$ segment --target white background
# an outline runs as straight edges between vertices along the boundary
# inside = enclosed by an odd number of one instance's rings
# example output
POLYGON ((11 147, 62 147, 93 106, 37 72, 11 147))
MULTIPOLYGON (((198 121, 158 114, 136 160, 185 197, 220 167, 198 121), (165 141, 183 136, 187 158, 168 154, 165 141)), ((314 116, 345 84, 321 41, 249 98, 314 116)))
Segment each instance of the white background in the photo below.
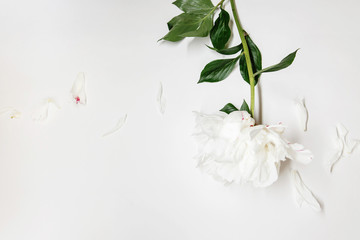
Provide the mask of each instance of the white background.
MULTIPOLYGON (((243 98, 249 99, 249 87, 241 78, 238 68, 224 82, 213 84, 196 84, 201 70, 209 61, 223 57, 207 49, 208 39, 187 39, 179 43, 156 42, 167 32, 166 22, 181 12, 169 1, 79 0, 0 0, 0 107, 12 106, 23 113, 20 119, 11 119, 6 115, 0 116, 0 240, 100 240, 125 239, 188 240, 282 239, 360 239, 359 219, 360 215, 360 150, 335 165, 333 175, 327 172, 324 162, 334 154, 335 125, 340 121, 350 130, 350 137, 360 138, 359 78, 360 30, 359 2, 354 0, 238 0, 237 4, 243 25, 263 52, 263 66, 273 65, 295 49, 301 48, 293 65, 282 72, 264 74, 261 80, 262 122, 268 124, 282 123, 288 126, 286 136, 291 141, 300 142, 313 151, 315 158, 311 164, 304 166, 287 162, 282 165, 279 180, 267 189, 255 189, 250 186, 225 186, 198 170, 194 158, 196 147, 191 136, 194 124, 193 110, 212 114, 229 102, 239 106, 243 98), (289 172, 290 168, 298 169, 304 181, 312 190, 323 206, 323 212, 317 213, 308 208, 298 208, 294 205, 289 172), (78 72, 85 72, 87 84, 88 105, 79 107, 70 100, 70 89, 78 72), (293 100, 301 95, 305 97, 310 116, 308 133, 302 132, 297 121, 293 100), (46 97, 56 98, 62 110, 50 109, 49 118, 46 122, 33 122, 32 115, 46 97), (156 98, 160 80, 163 84, 168 107, 163 117, 157 109, 156 98), (100 137, 115 125, 124 114, 128 114, 128 121, 120 131, 105 138, 100 137)), ((236 31, 231 45, 239 44, 236 31)))

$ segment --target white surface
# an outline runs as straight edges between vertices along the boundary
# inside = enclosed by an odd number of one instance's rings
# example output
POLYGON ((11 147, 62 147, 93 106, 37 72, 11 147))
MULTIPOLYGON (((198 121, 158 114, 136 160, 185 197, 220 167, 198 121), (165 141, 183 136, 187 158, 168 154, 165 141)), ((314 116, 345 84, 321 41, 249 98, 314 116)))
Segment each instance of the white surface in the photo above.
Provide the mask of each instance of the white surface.
POLYGON ((243 98, 249 99, 248 85, 241 79, 238 69, 224 82, 217 84, 196 84, 201 70, 207 62, 220 57, 203 46, 208 40, 185 40, 178 44, 156 42, 167 32, 166 22, 180 12, 167 1, 79 0, 27 1, 0 0, 0 107, 12 106, 23 112, 20 119, 0 117, 0 240, 21 240, 156 239, 160 240, 277 239, 360 239, 360 230, 357 226, 360 219, 360 158, 359 151, 336 164, 332 175, 328 174, 323 162, 333 155, 333 142, 336 137, 335 124, 341 122, 348 128, 352 137, 360 138, 359 77, 360 31, 358 27, 360 3, 354 0, 267 0, 237 1, 241 19, 245 28, 262 51, 264 67, 275 63, 297 48, 301 47, 293 66, 278 73, 264 74, 261 80, 263 122, 271 124, 281 122, 288 126, 287 139, 302 143, 315 154, 314 162, 307 166, 286 163, 282 167, 279 181, 267 189, 254 189, 249 186, 224 186, 197 170, 193 158, 196 149, 191 136, 194 121, 192 111, 198 110, 210 113, 216 111, 228 102, 240 105, 243 98), (294 206, 290 180, 290 165, 301 172, 304 181, 322 203, 324 211, 318 214, 309 208, 298 209, 294 206), (86 72, 88 105, 79 107, 71 101, 70 89, 78 72, 86 72), (54 97, 62 109, 51 112, 46 122, 34 122, 30 117, 46 97, 54 97), (308 131, 304 133, 298 128, 293 99, 304 95, 309 113, 308 131), (159 114, 156 100, 159 80, 163 83, 168 106, 163 117, 159 114), (114 119, 128 113, 126 126, 105 139, 100 136, 114 125, 114 119))

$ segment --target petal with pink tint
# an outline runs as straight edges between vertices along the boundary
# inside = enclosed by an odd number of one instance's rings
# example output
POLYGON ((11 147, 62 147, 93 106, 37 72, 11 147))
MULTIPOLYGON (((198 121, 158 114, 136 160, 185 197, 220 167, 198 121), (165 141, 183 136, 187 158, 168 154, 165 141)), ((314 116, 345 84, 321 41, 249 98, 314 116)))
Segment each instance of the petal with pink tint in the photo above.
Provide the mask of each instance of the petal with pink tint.
POLYGON ((300 163, 305 164, 309 164, 313 159, 313 155, 311 151, 307 149, 305 149, 303 145, 297 143, 293 143, 288 145, 290 146, 290 147, 293 151, 290 152, 291 157, 290 158, 300 163))
POLYGON ((83 72, 79 72, 73 84, 71 91, 72 97, 76 104, 86 104, 87 100, 85 89, 85 76, 83 72))

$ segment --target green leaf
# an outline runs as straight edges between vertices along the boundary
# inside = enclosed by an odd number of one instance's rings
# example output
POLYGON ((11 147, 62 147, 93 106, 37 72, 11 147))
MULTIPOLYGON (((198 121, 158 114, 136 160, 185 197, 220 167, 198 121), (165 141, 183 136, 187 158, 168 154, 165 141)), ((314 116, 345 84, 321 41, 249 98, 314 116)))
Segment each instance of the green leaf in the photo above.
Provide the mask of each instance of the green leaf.
POLYGON ((216 60, 209 63, 208 63, 202 71, 198 83, 207 82, 218 82, 223 80, 230 75, 230 74, 234 68, 237 61, 238 61, 239 57, 236 57, 238 58, 216 60))
POLYGON ((246 61, 245 54, 242 53, 240 57, 239 63, 241 76, 242 76, 245 81, 250 84, 250 82, 248 72, 246 61))
POLYGON ((231 103, 229 103, 225 105, 220 111, 224 112, 228 114, 229 114, 234 111, 240 111, 231 103))
POLYGON ((230 55, 235 54, 242 50, 243 48, 242 44, 240 44, 238 45, 230 48, 218 50, 216 50, 220 53, 224 55, 230 55))
POLYGON ((159 40, 165 40, 174 42, 179 41, 186 37, 204 37, 208 36, 213 24, 212 23, 212 14, 205 15, 201 14, 182 13, 169 21, 168 24, 169 32, 162 38, 159 40))
POLYGON ((193 13, 197 14, 206 13, 210 12, 214 7, 214 6, 210 0, 176 0, 173 4, 186 13, 193 13))
POLYGON ((240 111, 247 111, 251 116, 251 112, 248 105, 244 99, 243 102, 240 108, 240 111))
MULTIPOLYGON (((252 64, 253 72, 254 74, 262 69, 262 60, 261 53, 257 46, 256 45, 249 36, 245 36, 249 49, 250 56, 252 64)), ((239 65, 240 63, 240 72, 243 78, 246 82, 250 84, 250 82, 248 74, 246 59, 244 54, 242 54, 240 58, 239 65)), ((261 75, 257 75, 256 77, 255 75, 255 85, 256 85, 260 76, 261 75)))
POLYGON ((167 23, 169 31, 161 40, 165 40, 175 42, 179 41, 186 37, 204 37, 208 36, 213 26, 213 22, 214 8, 215 8, 210 0, 177 0, 172 3, 185 12, 173 18, 167 23))
POLYGON ((178 41, 183 40, 181 39, 185 38, 176 33, 178 32, 181 32, 181 28, 180 30, 178 26, 178 29, 172 30, 174 26, 178 24, 179 22, 181 26, 181 21, 184 21, 184 16, 180 15, 179 15, 175 17, 168 22, 167 25, 170 32, 165 36, 162 39, 175 42, 178 41))
POLYGON ((221 8, 221 12, 216 20, 214 25, 210 32, 210 38, 212 43, 214 47, 215 48, 220 50, 225 48, 225 46, 229 39, 231 35, 231 30, 229 26, 230 16, 226 11, 221 8))
POLYGON ((213 20, 212 15, 209 15, 204 18, 202 17, 199 19, 193 22, 193 24, 197 27, 191 31, 187 31, 181 34, 181 36, 186 37, 204 37, 208 36, 210 31, 212 28, 213 24, 213 20))
POLYGON ((299 49, 297 49, 297 50, 287 56, 283 59, 282 59, 280 63, 276 64, 258 71, 254 74, 256 76, 262 74, 260 73, 268 72, 272 72, 281 70, 285 68, 286 68, 292 64, 296 56, 296 54, 299 49))
POLYGON ((262 58, 261 53, 257 46, 256 45, 252 40, 250 37, 251 36, 247 36, 245 37, 248 44, 249 49, 253 65, 254 65, 256 70, 261 70, 262 68, 262 58))
POLYGON ((180 22, 183 17, 180 15, 177 16, 173 18, 167 23, 168 29, 169 30, 171 30, 174 26, 180 22))
POLYGON ((242 43, 238 45, 230 48, 225 49, 221 49, 221 50, 208 46, 207 47, 215 51, 216 51, 221 54, 226 55, 232 55, 237 53, 243 49, 242 43))

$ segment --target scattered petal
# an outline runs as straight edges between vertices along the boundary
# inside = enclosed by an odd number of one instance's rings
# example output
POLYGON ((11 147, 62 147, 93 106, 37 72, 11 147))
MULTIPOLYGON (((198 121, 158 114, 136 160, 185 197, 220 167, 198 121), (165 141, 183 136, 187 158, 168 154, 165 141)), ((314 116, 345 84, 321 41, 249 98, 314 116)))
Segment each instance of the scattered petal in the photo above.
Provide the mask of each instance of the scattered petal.
POLYGON ((57 103, 53 98, 46 98, 43 103, 39 108, 33 115, 33 120, 38 121, 43 121, 47 119, 48 118, 49 110, 50 106, 52 105, 56 107, 58 109, 60 109, 60 107, 57 103))
POLYGON ((113 128, 109 131, 102 135, 104 137, 109 135, 119 130, 125 123, 127 118, 127 114, 125 114, 117 123, 114 128, 113 128))
POLYGON ((298 98, 294 100, 295 106, 296 104, 297 113, 300 125, 303 131, 307 131, 308 116, 308 112, 306 106, 305 107, 305 102, 304 98, 298 98))
POLYGON ((14 108, 12 107, 5 107, 0 109, 0 115, 7 114, 8 114, 9 118, 14 119, 20 118, 21 114, 21 112, 20 112, 14 108))
POLYGON ((304 184, 298 171, 292 169, 291 171, 291 175, 294 191, 295 202, 298 207, 300 208, 304 205, 306 205, 312 208, 313 210, 317 211, 321 211, 321 206, 318 201, 314 196, 313 194, 305 184, 304 184))
POLYGON ((332 172, 334 166, 342 157, 346 157, 349 156, 358 145, 360 141, 358 140, 352 139, 348 139, 348 130, 340 123, 338 123, 336 127, 337 131, 337 143, 336 152, 334 155, 328 162, 329 171, 332 172))
POLYGON ((85 105, 87 101, 86 97, 85 86, 85 76, 83 72, 79 72, 81 73, 78 73, 77 77, 73 84, 71 91, 72 96, 76 104, 83 104, 85 105))
POLYGON ((161 82, 160 81, 159 88, 157 98, 158 107, 161 114, 164 114, 166 106, 166 100, 163 95, 163 87, 161 82))

